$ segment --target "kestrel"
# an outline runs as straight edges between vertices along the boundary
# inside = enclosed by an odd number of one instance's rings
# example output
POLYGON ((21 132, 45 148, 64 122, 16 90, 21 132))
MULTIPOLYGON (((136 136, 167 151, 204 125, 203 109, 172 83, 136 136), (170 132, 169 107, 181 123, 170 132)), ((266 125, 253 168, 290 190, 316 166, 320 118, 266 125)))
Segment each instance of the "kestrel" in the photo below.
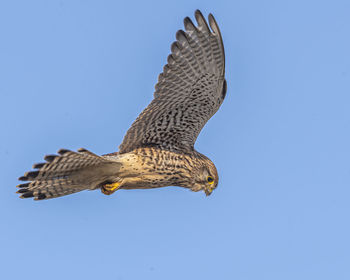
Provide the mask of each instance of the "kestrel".
POLYGON ((34 164, 35 171, 28 172, 18 179, 26 182, 17 186, 21 198, 27 198, 32 197, 36 200, 54 198, 86 190, 101 189, 102 193, 109 195, 120 189, 148 189, 169 186, 179 186, 196 192, 202 190, 209 196, 217 186, 219 180, 217 170, 212 161, 194 149, 194 144, 198 135, 205 124, 217 111, 225 98, 227 87, 225 76, 225 59, 223 42, 219 28, 212 14, 208 16, 209 27, 201 12, 197 10, 195 14, 197 26, 187 16, 184 20, 185 31, 179 30, 176 34, 176 40, 171 46, 171 52, 155 87, 154 99, 138 117, 127 132, 119 148, 119 152, 99 156, 85 149, 80 149, 76 152, 64 149, 59 150, 57 155, 47 155, 44 163, 34 164))

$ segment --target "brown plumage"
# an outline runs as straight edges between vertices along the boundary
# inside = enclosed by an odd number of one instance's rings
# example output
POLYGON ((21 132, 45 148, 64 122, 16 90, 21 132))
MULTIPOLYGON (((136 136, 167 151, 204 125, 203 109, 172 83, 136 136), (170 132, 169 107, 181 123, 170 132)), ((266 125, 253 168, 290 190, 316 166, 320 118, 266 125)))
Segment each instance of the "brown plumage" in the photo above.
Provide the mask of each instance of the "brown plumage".
POLYGON ((207 121, 218 110, 224 99, 226 92, 224 48, 219 28, 213 16, 209 15, 209 26, 199 10, 194 13, 199 26, 195 26, 189 18, 184 19, 185 31, 179 30, 176 35, 177 41, 173 43, 171 48, 172 52, 162 74, 160 74, 153 100, 132 125, 126 134, 118 152, 101 156, 96 155, 84 149, 75 152, 63 149, 58 151, 58 155, 50 155, 45 157, 46 162, 33 165, 34 171, 30 171, 18 179, 29 182, 18 185, 20 194, 22 198, 34 197, 35 200, 53 198, 85 190, 101 189, 103 193, 108 195, 114 193, 118 189, 145 189, 169 186, 179 186, 195 191, 203 190, 208 196, 218 184, 218 175, 215 165, 205 156, 194 150, 194 144, 199 133, 207 121))

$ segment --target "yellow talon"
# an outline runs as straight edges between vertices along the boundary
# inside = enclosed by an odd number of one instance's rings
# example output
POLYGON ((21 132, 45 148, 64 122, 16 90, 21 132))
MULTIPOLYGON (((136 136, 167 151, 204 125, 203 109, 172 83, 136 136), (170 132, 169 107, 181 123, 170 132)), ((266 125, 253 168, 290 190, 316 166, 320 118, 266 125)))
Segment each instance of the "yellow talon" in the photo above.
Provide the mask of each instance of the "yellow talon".
POLYGON ((119 188, 121 184, 121 182, 118 182, 110 184, 105 184, 105 185, 101 187, 101 192, 106 195, 110 195, 114 193, 119 188))

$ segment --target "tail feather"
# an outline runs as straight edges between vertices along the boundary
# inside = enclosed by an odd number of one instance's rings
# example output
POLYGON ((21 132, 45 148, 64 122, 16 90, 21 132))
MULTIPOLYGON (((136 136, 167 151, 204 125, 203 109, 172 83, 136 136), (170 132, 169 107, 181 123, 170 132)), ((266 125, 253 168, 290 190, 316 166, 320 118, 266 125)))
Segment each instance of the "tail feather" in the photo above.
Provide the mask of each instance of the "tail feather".
POLYGON ((85 149, 80 149, 76 152, 64 149, 58 151, 58 155, 49 155, 45 156, 46 163, 33 164, 33 168, 38 170, 26 172, 19 180, 29 182, 18 185, 19 190, 16 192, 21 194, 20 198, 27 198, 32 197, 36 200, 48 199, 62 196, 88 189, 95 189, 101 186, 102 182, 119 180, 117 175, 121 164, 119 162, 99 156, 85 149))

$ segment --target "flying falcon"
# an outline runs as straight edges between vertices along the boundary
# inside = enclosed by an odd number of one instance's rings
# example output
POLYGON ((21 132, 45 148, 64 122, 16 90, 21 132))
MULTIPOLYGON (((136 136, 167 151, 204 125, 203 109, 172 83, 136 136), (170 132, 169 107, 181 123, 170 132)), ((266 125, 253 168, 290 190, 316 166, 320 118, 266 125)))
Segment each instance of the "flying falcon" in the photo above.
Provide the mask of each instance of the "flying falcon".
POLYGON ((122 143, 119 147, 119 152, 99 156, 85 149, 80 149, 76 152, 64 149, 59 150, 57 155, 47 155, 44 163, 34 164, 35 171, 28 172, 18 180, 27 182, 17 186, 21 198, 28 198, 32 197, 36 200, 54 198, 86 190, 101 189, 102 193, 109 195, 120 189, 148 189, 169 186, 178 186, 195 191, 203 191, 209 196, 218 184, 218 175, 216 167, 211 160, 193 148, 198 135, 205 124, 217 111, 224 100, 227 88, 225 77, 225 59, 223 42, 219 28, 212 14, 208 16, 209 27, 201 12, 197 10, 195 14, 197 26, 187 16, 184 20, 185 31, 179 30, 176 34, 176 40, 171 46, 171 52, 155 87, 154 99, 138 117, 127 132, 122 143))

